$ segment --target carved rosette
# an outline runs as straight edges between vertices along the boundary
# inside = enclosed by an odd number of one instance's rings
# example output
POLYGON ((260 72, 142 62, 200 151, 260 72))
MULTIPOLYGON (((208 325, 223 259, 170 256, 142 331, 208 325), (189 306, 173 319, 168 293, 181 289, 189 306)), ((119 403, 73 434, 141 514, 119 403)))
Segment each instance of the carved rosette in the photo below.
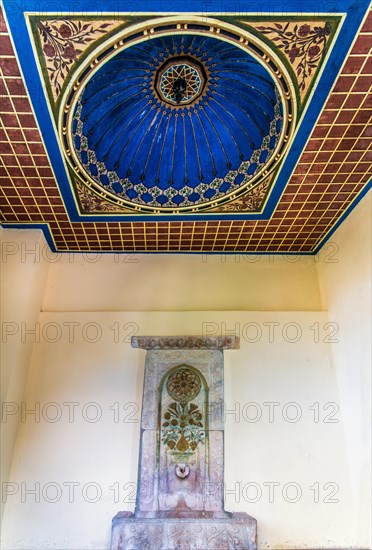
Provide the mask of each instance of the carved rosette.
POLYGON ((199 394, 201 387, 201 381, 197 373, 186 367, 178 369, 170 375, 167 381, 166 386, 169 395, 174 399, 182 403, 186 403, 194 398, 199 394))

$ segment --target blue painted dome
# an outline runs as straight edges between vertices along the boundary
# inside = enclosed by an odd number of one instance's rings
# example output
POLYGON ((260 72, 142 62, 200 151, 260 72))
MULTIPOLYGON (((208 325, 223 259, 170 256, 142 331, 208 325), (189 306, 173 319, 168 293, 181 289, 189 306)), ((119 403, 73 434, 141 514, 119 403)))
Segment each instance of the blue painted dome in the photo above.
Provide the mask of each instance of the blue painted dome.
POLYGON ((206 35, 174 34, 146 40, 127 47, 109 59, 88 79, 75 104, 72 118, 71 141, 74 152, 84 173, 107 193, 128 202, 147 207, 166 209, 178 209, 202 206, 220 199, 247 185, 263 171, 276 150, 283 130, 283 111, 281 99, 275 82, 269 71, 247 51, 231 43, 206 35))

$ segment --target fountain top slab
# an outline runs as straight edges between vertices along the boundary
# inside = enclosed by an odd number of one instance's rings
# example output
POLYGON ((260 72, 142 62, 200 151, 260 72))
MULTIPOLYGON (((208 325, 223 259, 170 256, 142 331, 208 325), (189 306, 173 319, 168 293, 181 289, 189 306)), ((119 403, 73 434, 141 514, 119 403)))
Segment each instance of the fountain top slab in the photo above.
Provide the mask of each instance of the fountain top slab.
POLYGON ((239 349, 240 345, 239 337, 233 335, 229 336, 152 336, 133 336, 131 339, 131 346, 134 348, 139 348, 149 350, 174 350, 178 349, 195 350, 207 349, 212 350, 239 349))

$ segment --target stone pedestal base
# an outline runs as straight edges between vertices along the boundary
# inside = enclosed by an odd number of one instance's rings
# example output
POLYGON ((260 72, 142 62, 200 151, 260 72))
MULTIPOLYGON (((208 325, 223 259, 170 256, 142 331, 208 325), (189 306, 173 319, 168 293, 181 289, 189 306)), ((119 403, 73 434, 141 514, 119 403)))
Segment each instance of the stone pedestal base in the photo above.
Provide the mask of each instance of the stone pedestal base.
POLYGON ((256 538, 257 526, 255 519, 244 513, 236 513, 225 519, 176 519, 171 518, 153 519, 139 519, 129 512, 119 512, 112 521, 112 531, 111 550, 228 550, 257 550, 256 538))

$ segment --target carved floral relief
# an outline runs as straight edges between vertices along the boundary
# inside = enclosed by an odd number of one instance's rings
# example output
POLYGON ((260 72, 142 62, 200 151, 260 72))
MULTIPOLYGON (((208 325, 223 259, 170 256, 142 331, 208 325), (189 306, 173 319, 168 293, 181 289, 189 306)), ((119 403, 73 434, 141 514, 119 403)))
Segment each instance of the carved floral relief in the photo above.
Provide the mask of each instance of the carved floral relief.
POLYGON ((180 403, 172 402, 168 407, 164 415, 164 421, 162 425, 162 440, 170 449, 174 449, 183 452, 190 450, 194 451, 199 443, 203 443, 205 439, 205 435, 203 427, 202 416, 198 405, 191 403, 180 403))

